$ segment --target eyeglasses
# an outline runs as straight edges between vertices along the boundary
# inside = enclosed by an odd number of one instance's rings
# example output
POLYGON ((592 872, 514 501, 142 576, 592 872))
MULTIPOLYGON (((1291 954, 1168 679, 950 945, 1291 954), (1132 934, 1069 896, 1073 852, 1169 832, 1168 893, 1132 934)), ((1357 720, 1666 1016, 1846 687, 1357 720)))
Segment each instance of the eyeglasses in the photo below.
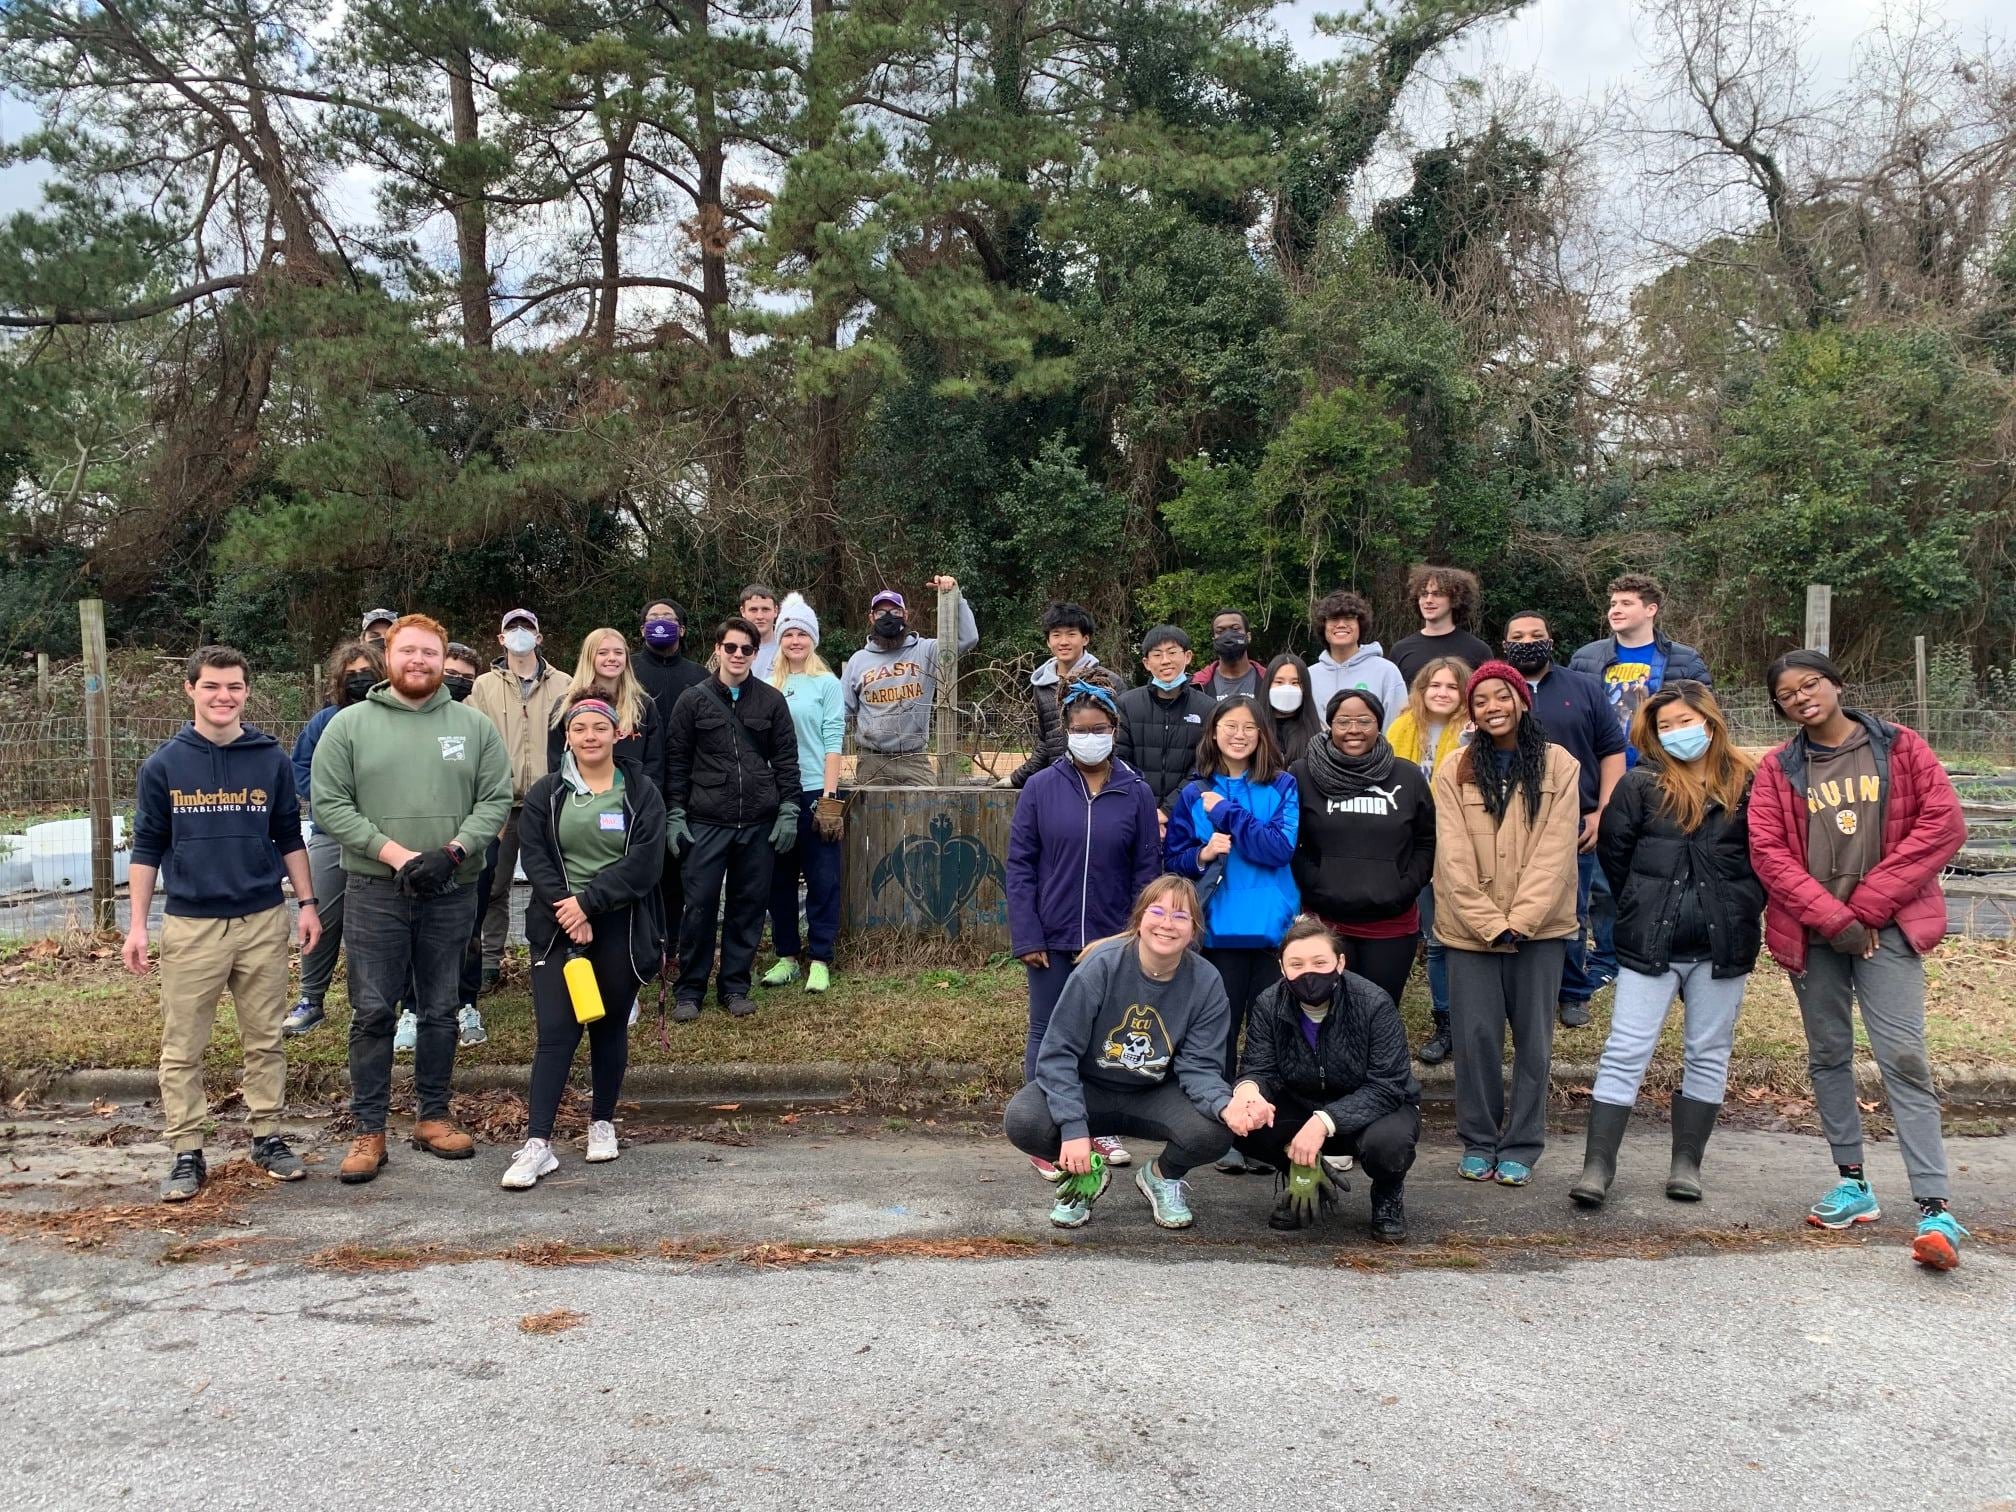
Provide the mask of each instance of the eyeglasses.
POLYGON ((747 643, 730 643, 722 642, 719 648, 724 656, 743 657, 752 656, 755 652, 755 647, 747 643))
POLYGON ((1816 675, 1805 680, 1789 692, 1774 695, 1774 701, 1781 707, 1788 707, 1811 696, 1827 679, 1816 675))
POLYGON ((1160 922, 1168 922, 1180 924, 1187 924, 1191 922, 1191 916, 1187 911, 1168 909, 1159 905, 1151 905, 1145 912, 1147 918, 1160 922))
POLYGON ((1377 731, 1380 722, 1373 716, 1340 716, 1332 721, 1332 728, 1339 731, 1377 731))

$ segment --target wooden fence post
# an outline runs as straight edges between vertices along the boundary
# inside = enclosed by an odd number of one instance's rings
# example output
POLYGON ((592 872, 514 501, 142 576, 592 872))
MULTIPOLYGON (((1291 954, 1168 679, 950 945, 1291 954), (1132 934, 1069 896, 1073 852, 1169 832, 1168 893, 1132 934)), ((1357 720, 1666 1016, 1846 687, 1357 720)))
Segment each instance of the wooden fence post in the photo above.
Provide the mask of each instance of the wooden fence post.
POLYGON ((1807 590, 1804 645, 1808 649, 1818 650, 1824 654, 1831 652, 1831 586, 1824 584, 1809 584, 1807 590))
POLYGON ((1922 634, 1914 637, 1914 664, 1918 733, 1929 739, 1929 709, 1927 652, 1926 637, 1922 634))
POLYGON ((79 602, 80 627, 85 670, 85 708, 87 724, 87 774, 91 832, 92 878, 92 921, 94 930, 109 931, 117 928, 114 881, 112 763, 104 608, 103 600, 89 599, 79 602))
POLYGON ((938 680, 936 690, 935 746, 940 785, 955 785, 959 745, 957 698, 959 682, 959 617, 960 590, 955 587, 939 590, 937 610, 937 642, 938 680))
POLYGON ((37 653, 37 694, 38 704, 46 710, 52 703, 49 663, 47 651, 37 653))

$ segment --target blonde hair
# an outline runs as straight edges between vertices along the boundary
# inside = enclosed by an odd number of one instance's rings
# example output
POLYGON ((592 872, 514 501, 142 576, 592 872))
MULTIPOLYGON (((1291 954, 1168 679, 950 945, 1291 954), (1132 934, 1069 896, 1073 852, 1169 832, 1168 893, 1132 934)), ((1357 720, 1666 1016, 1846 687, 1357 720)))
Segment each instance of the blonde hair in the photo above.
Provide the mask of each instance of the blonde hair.
POLYGON ((1198 892, 1190 880, 1175 873, 1165 873, 1146 884, 1136 899, 1127 924, 1122 932, 1090 942, 1084 948, 1081 958, 1097 947, 1112 941, 1132 941, 1137 940, 1148 908, 1166 897, 1173 898, 1177 906, 1189 913, 1193 928, 1193 939, 1188 949, 1195 951, 1204 934, 1203 908, 1198 892))
POLYGON ((591 695, 604 698, 615 708, 619 719, 618 736, 627 737, 637 733, 642 720, 647 696, 635 676, 630 660, 627 639, 617 629, 604 627, 592 630, 584 637, 578 659, 566 693, 556 706, 552 722, 557 725, 576 699, 591 695), (613 637, 623 644, 627 662, 613 692, 602 692, 594 664, 595 655, 607 637, 613 637))
POLYGON ((1456 656, 1439 656, 1428 661, 1418 670, 1409 687, 1406 709, 1413 717, 1415 728, 1424 735, 1429 726, 1436 722, 1425 704, 1425 694, 1435 676, 1443 672, 1451 673, 1456 679, 1458 697, 1457 709, 1442 719, 1460 724, 1465 714, 1463 694, 1473 670, 1465 660, 1456 656))
POLYGON ((1639 753, 1640 764, 1652 770, 1661 793, 1661 807, 1684 831, 1691 833, 1701 824, 1711 800, 1732 814, 1742 799, 1756 766, 1752 759, 1733 743, 1717 700, 1706 685, 1690 679, 1668 684, 1642 702, 1633 720, 1630 743, 1639 753), (1668 758, 1659 739, 1657 721, 1659 710, 1679 702, 1702 716, 1711 743, 1699 761, 1686 762, 1668 758))
POLYGON ((782 691, 791 675, 828 676, 833 675, 830 667, 818 653, 816 642, 805 658, 804 663, 797 673, 793 673, 789 667, 782 647, 782 636, 784 632, 779 632, 778 648, 769 679, 770 685, 782 691))

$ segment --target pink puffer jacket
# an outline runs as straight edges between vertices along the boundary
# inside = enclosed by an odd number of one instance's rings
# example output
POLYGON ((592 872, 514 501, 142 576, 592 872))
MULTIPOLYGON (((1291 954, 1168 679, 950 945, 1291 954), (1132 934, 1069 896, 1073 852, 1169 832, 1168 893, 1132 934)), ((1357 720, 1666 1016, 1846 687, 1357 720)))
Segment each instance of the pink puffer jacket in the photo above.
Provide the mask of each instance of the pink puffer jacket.
POLYGON ((1949 777, 1928 744, 1916 732, 1849 711, 1868 730, 1878 766, 1882 795, 1882 857, 1845 903, 1834 898, 1807 870, 1806 742, 1803 733, 1770 752, 1761 763, 1752 792, 1749 817, 1751 862, 1766 891, 1765 938, 1772 957, 1795 976, 1804 972, 1809 930, 1830 938, 1856 920, 1873 929, 1894 922, 1914 950, 1925 955, 1944 937, 1949 919, 1938 876, 1966 840, 1966 826, 1959 800, 1949 777))

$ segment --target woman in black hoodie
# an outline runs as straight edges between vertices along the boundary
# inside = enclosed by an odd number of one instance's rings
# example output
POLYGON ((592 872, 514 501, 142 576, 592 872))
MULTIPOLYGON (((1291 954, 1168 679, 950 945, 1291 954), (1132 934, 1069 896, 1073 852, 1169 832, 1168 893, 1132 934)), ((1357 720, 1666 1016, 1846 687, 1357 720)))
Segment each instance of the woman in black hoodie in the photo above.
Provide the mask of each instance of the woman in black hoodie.
MULTIPOLYGON (((1225 1119, 1229 1127, 1249 1129, 1234 1141, 1248 1158, 1286 1172, 1291 1165, 1315 1166, 1320 1157, 1357 1156, 1371 1180, 1372 1238, 1397 1243, 1406 1238, 1402 1185, 1418 1144, 1420 1088, 1411 1071, 1404 1027, 1391 997, 1360 975, 1345 970, 1337 939, 1321 922, 1304 916, 1289 929, 1279 955, 1283 979, 1257 998, 1247 1025, 1241 1069, 1225 1119)), ((1269 1221, 1277 1229, 1303 1226, 1284 1186, 1283 1197, 1269 1221)))
POLYGON ((532 955, 531 982, 537 1037, 529 1094, 528 1138, 502 1179, 505 1189, 528 1189, 559 1164, 550 1147, 554 1121, 584 1029, 575 1014, 563 968, 577 952, 589 962, 605 1011, 586 1028, 590 1043, 592 1098, 586 1157, 591 1164, 618 1158, 613 1118, 627 1062, 629 1015, 641 984, 659 972, 664 926, 658 884, 666 859, 666 807, 656 784, 638 779, 614 758, 620 743, 620 717, 612 705, 592 695, 575 699, 561 719, 568 745, 559 766, 529 789, 520 819, 521 857, 532 891, 524 923, 532 955))
POLYGON ((1374 982, 1397 1004, 1413 967, 1420 937, 1419 894, 1433 874, 1436 812, 1427 782, 1417 764, 1397 759, 1382 732, 1386 711, 1376 694, 1356 688, 1335 693, 1325 713, 1326 735, 1311 743, 1294 770, 1301 808, 1293 870, 1304 907, 1340 936, 1353 972, 1374 982))

